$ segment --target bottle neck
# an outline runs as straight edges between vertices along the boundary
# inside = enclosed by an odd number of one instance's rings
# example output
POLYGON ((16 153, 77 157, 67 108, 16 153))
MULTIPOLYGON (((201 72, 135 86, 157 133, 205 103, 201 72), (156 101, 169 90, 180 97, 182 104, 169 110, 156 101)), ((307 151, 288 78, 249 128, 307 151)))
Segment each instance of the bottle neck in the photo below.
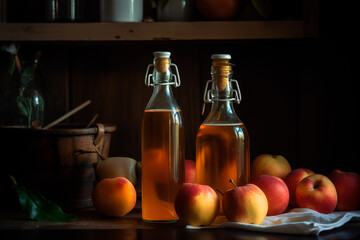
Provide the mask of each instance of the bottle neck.
POLYGON ((173 94, 171 85, 161 85, 155 84, 153 88, 153 91, 152 96, 163 96, 167 98, 172 98, 174 97, 173 94))
POLYGON ((171 70, 170 67, 170 59, 166 58, 155 58, 154 61, 154 67, 153 78, 154 84, 163 84, 170 83, 172 76, 171 70))
POLYGON ((173 75, 170 68, 170 59, 162 58, 155 58, 154 62, 153 81, 153 87, 154 87, 152 95, 148 104, 145 110, 179 110, 179 107, 173 95, 172 89, 172 85, 175 85, 172 79, 173 75))
POLYGON ((212 104, 210 112, 208 116, 204 122, 204 124, 230 124, 241 123, 241 121, 238 117, 234 109, 233 103, 235 99, 234 96, 234 91, 232 87, 231 80, 231 74, 232 72, 228 65, 222 65, 218 66, 213 64, 211 73, 212 75, 212 85, 210 93, 210 99, 209 99, 212 104))
POLYGON ((214 100, 218 99, 220 100, 224 100, 231 99, 232 97, 232 87, 230 83, 231 76, 229 72, 225 73, 213 73, 212 76, 212 83, 213 81, 211 92, 211 98, 214 100))

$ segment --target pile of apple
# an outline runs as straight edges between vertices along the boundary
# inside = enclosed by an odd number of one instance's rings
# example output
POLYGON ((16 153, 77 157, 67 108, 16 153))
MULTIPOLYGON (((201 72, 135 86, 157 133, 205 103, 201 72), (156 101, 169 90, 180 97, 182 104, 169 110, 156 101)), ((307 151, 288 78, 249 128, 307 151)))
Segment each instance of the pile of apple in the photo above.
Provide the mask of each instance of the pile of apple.
MULTIPOLYGON (((251 182, 243 186, 238 186, 230 179, 235 188, 230 189, 222 189, 222 206, 225 217, 230 221, 252 224, 261 224, 265 217, 280 214, 292 208, 309 208, 324 214, 330 213, 335 210, 342 211, 350 211, 360 209, 360 175, 356 173, 344 172, 334 169, 327 177, 305 168, 292 169, 288 161, 281 155, 262 154, 255 158, 250 167, 251 182)), ((103 215, 120 217, 125 215, 135 207, 136 201, 136 193, 134 185, 137 179, 135 172, 137 161, 127 158, 115 158, 103 163, 97 170, 97 175, 103 178, 95 187, 92 198, 95 209, 103 215), (119 172, 119 168, 128 170, 119 172)), ((195 183, 195 161, 185 160, 185 183, 180 188, 176 196, 174 204, 175 210, 179 218, 182 222, 193 226, 210 225, 218 215, 220 206, 219 198, 214 189, 209 186, 195 183)))
MULTIPOLYGON (((358 173, 344 172, 337 170, 333 170, 328 177, 314 172, 305 168, 300 168, 292 170, 290 164, 283 156, 279 155, 262 154, 255 158, 251 165, 251 183, 241 186, 235 186, 224 193, 222 199, 222 205, 224 214, 229 221, 241 222, 251 224, 260 224, 266 216, 277 215, 283 213, 292 208, 309 208, 321 213, 327 214, 333 212, 335 209, 339 211, 350 211, 359 209, 360 205, 360 176, 358 173)), ((175 201, 175 209, 181 221, 187 224, 195 226, 208 225, 212 223, 218 214, 219 206, 219 200, 215 190, 208 186, 194 183, 185 183, 178 192, 175 201)))

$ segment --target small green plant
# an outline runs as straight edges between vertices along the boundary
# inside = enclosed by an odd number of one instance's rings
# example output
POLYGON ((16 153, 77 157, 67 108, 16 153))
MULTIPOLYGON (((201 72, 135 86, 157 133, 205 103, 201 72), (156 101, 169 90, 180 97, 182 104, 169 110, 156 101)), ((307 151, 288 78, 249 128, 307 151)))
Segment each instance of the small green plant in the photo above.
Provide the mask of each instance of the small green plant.
POLYGON ((12 188, 17 192, 19 200, 21 207, 27 214, 31 219, 39 221, 60 222, 64 222, 77 221, 76 217, 72 214, 64 213, 61 207, 51 201, 47 199, 39 193, 19 186, 13 176, 9 175, 9 177, 13 184, 12 188))

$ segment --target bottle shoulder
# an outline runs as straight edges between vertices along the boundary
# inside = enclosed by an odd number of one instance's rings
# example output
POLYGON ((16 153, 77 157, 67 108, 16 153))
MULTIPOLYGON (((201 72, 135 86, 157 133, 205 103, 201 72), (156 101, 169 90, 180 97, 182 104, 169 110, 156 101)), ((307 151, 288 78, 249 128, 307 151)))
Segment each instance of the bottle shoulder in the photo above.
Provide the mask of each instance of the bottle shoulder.
POLYGON ((210 124, 212 125, 217 124, 215 125, 224 124, 243 124, 243 123, 238 116, 233 106, 233 101, 229 100, 230 101, 212 101, 211 108, 211 109, 203 123, 204 124, 210 124))
POLYGON ((153 92, 153 93, 145 109, 146 110, 159 110, 157 109, 165 110, 169 110, 173 111, 180 110, 180 108, 174 96, 173 95, 172 90, 170 86, 155 86, 153 92))

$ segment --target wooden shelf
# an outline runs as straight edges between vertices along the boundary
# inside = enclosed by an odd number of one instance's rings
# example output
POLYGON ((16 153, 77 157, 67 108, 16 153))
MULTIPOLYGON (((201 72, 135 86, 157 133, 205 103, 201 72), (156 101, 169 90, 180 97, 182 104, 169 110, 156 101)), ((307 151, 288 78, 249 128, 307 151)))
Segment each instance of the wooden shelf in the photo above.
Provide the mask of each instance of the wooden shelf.
POLYGON ((278 39, 301 38, 305 37, 304 30, 304 21, 300 20, 292 21, 226 21, 214 22, 210 21, 206 22, 159 22, 147 23, 143 22, 137 23, 0 23, 0 41, 142 41, 165 40, 226 40, 249 39, 278 39))

